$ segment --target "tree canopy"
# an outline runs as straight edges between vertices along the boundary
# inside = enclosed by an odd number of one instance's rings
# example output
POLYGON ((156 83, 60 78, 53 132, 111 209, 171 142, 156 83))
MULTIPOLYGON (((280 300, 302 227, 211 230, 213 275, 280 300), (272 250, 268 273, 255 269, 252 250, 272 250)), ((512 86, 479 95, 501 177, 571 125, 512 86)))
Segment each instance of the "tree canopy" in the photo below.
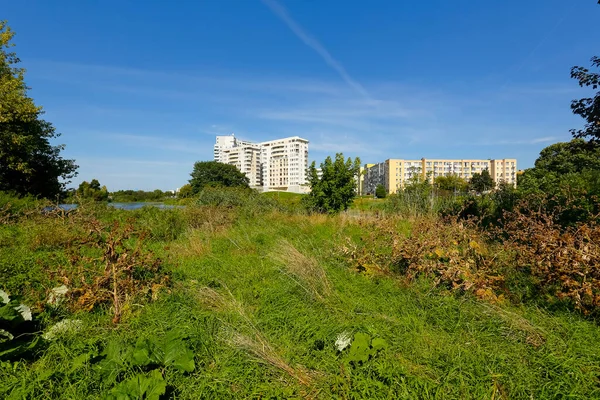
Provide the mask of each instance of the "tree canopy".
POLYGON ((375 194, 376 197, 381 199, 385 198, 387 194, 386 191, 385 186, 381 184, 376 185, 375 194))
MULTIPOLYGON (((597 91, 594 97, 588 97, 572 101, 571 108, 574 114, 581 116, 586 122, 583 129, 575 130, 574 128, 571 132, 575 138, 588 138, 592 144, 600 144, 600 91, 597 91)), ((591 64, 593 68, 598 68, 599 72, 592 72, 585 67, 575 66, 571 69, 571 78, 576 79, 581 87, 588 87, 595 91, 600 87, 600 57, 595 56, 591 58, 591 64)), ((597 2, 600 6, 600 0, 597 2)))
MULTIPOLYGON (((578 115, 585 119, 586 123, 583 129, 575 130, 570 130, 574 137, 579 138, 588 138, 593 142, 600 143, 600 91, 597 91, 594 97, 588 97, 572 101, 571 108, 574 114, 578 115)), ((580 87, 589 87, 596 91, 600 86, 600 73, 592 72, 585 67, 574 66, 571 71, 571 77, 578 80, 580 87)), ((600 68, 600 57, 592 57, 591 62, 593 67, 600 68)))
POLYGON ((153 191, 133 190, 123 190, 112 192, 110 192, 110 196, 113 202, 135 202, 154 201, 158 201, 162 200, 166 197, 170 197, 173 195, 169 192, 164 192, 159 189, 153 191))
POLYGON ((492 178, 488 170, 484 169, 481 173, 474 173, 471 178, 469 183, 470 189, 471 189, 479 193, 492 189, 494 187, 494 183, 492 178))
POLYGON ((191 185, 190 184, 186 184, 182 186, 177 193, 177 197, 182 198, 187 198, 192 196, 193 194, 193 190, 191 185))
POLYGON ((204 187, 240 187, 249 188, 249 180, 247 176, 240 171, 235 166, 214 161, 195 162, 191 177, 189 182, 192 188, 194 194, 199 193, 204 187))
POLYGON ((333 161, 331 157, 327 157, 324 162, 320 164, 321 172, 320 178, 314 160, 308 170, 308 180, 311 190, 309 194, 302 199, 309 210, 326 213, 335 213, 347 209, 351 205, 356 193, 358 175, 360 171, 360 158, 355 158, 354 162, 350 157, 345 161, 343 153, 337 153, 333 161))
POLYGON ((49 140, 59 136, 52 124, 40 118, 43 112, 27 94, 28 88, 24 81, 25 70, 17 66, 20 61, 14 52, 9 51, 14 34, 5 21, 0 21, 0 190, 46 197, 54 197, 63 191, 68 179, 75 176, 77 167, 72 160, 63 159, 60 155, 64 145, 52 146, 49 140))
POLYGON ((468 182, 464 179, 456 174, 451 174, 444 176, 439 176, 435 178, 435 186, 440 190, 451 192, 457 191, 462 192, 466 191, 468 186, 468 182))
POLYGON ((106 186, 101 186, 97 179, 92 179, 90 182, 84 181, 81 183, 75 193, 80 197, 86 199, 91 199, 95 201, 104 201, 108 200, 109 193, 106 186))
POLYGON ((518 186, 520 191, 528 193, 535 192, 550 194, 556 194, 566 191, 570 192, 575 191, 590 194, 600 194, 600 146, 590 146, 588 142, 583 139, 573 139, 572 141, 553 144, 543 149, 535 163, 533 168, 527 169, 519 179, 518 186))

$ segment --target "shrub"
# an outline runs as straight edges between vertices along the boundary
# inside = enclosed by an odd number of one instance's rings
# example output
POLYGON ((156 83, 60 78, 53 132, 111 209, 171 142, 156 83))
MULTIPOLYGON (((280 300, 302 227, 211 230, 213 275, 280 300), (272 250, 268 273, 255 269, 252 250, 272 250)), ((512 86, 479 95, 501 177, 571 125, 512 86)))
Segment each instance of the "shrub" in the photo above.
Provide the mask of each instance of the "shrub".
POLYGON ((526 203, 521 203, 513 212, 507 213, 503 227, 499 231, 506 239, 503 245, 515 255, 515 263, 531 275, 534 283, 540 293, 544 293, 560 301, 566 301, 585 314, 598 315, 600 308, 600 225, 594 220, 565 227, 562 223, 560 216, 562 210, 544 206, 542 201, 542 207, 532 208, 526 203))
POLYGON ((159 241, 171 241, 176 239, 185 231, 186 223, 184 213, 178 209, 162 209, 150 206, 146 206, 134 211, 126 211, 132 213, 131 217, 136 219, 136 224, 141 229, 147 232, 152 239, 159 241))
POLYGON ((21 304, 18 298, 11 299, 7 293, 0 289, 0 360, 16 360, 27 353, 31 353, 39 347, 41 343, 39 333, 39 323, 33 319, 31 310, 28 306, 21 304))
POLYGON ((375 196, 378 198, 382 199, 386 197, 387 194, 386 191, 385 187, 383 185, 379 184, 380 185, 377 185, 375 192, 375 196))
POLYGON ((370 274, 400 274, 410 281, 420 276, 432 277, 436 286, 440 285, 461 292, 470 292, 481 298, 496 300, 504 287, 502 271, 488 247, 489 246, 475 227, 452 221, 443 222, 435 218, 421 218, 413 221, 410 234, 406 235, 400 232, 397 227, 398 220, 392 218, 385 220, 373 220, 362 223, 369 234, 361 237, 359 246, 350 242, 342 248, 342 253, 349 257, 352 267, 358 272, 370 274))
POLYGON ((275 198, 262 195, 255 190, 235 188, 205 188, 199 194, 197 198, 197 205, 225 208, 239 208, 242 214, 252 214, 271 211, 276 211, 297 212, 299 208, 296 204, 291 204, 285 201, 279 201, 275 198))
POLYGON ((125 302, 133 300, 137 296, 150 294, 154 298, 158 291, 168 283, 169 279, 163 270, 161 260, 155 257, 153 253, 142 249, 145 233, 136 231, 131 223, 124 224, 117 221, 106 224, 94 218, 82 221, 90 235, 73 242, 67 250, 69 261, 67 266, 58 271, 58 279, 69 288, 67 295, 70 300, 67 306, 74 311, 81 310, 90 311, 100 305, 111 304, 114 323, 119 323, 125 302))
POLYGON ((0 224, 4 224, 14 220, 22 216, 40 212, 43 206, 48 205, 48 201, 40 201, 29 195, 27 196, 19 196, 15 194, 0 191, 0 224))

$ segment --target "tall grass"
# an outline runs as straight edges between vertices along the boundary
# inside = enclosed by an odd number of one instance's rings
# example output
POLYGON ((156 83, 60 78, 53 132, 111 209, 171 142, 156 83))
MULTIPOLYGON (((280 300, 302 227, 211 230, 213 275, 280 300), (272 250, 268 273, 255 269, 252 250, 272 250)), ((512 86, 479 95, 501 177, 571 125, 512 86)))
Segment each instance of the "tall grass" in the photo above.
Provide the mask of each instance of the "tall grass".
MULTIPOLYGON (((81 331, 44 342, 42 349, 26 358, 0 361, 0 398, 104 398, 115 386, 137 376, 146 376, 153 366, 138 365, 134 355, 138 341, 176 333, 193 353, 196 370, 187 372, 161 367, 160 374, 167 388, 167 397, 188 399, 239 398, 388 398, 461 399, 600 398, 600 329, 592 315, 584 316, 573 307, 546 307, 547 291, 535 303, 522 291, 535 289, 536 282, 523 280, 531 266, 514 256, 518 248, 504 246, 498 234, 491 241, 479 227, 433 217, 408 219, 398 214, 349 216, 309 215, 258 198, 261 194, 208 194, 186 209, 124 211, 90 204, 66 215, 42 214, 23 215, 0 226, 0 287, 30 306, 42 333, 65 318, 81 321, 81 331), (46 301, 51 289, 61 284, 76 289, 87 281, 87 288, 106 295, 105 268, 112 274, 112 261, 126 277, 130 265, 140 293, 119 292, 119 320, 112 323, 115 308, 109 300, 86 311, 74 308, 79 296, 68 296, 63 304, 49 305, 46 301), (355 337, 357 333, 386 341, 388 347, 359 363, 352 361, 352 345, 340 351, 335 342, 339 336, 355 337), (99 230, 90 237, 88 224, 97 220, 99 230), (161 269, 150 275, 152 265, 159 259, 161 269), (130 224, 131 228, 125 236, 122 229, 130 224), (90 279, 95 270, 100 280, 90 279), (140 244, 140 254, 131 253, 140 244)), ((402 215, 416 216, 431 213, 416 200, 402 215)), ((585 236, 576 236, 574 251, 570 255, 584 255, 585 236)), ((556 232, 553 247, 557 252, 569 242, 556 232)), ((542 246, 543 236, 535 224, 530 239, 542 246)), ((529 246, 521 237, 518 246, 529 246)))
POLYGON ((426 216, 435 216, 454 206, 457 201, 457 197, 450 195, 440 195, 433 191, 424 192, 420 191, 410 191, 402 190, 395 194, 392 194, 386 197, 383 209, 389 213, 396 214, 408 218, 412 218, 426 216))

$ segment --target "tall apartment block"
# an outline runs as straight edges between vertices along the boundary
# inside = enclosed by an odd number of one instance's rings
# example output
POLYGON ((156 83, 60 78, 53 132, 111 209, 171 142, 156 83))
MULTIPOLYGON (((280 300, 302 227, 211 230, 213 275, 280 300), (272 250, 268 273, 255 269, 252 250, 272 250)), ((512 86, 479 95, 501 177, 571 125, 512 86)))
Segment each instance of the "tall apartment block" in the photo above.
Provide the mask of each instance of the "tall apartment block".
POLYGON ((490 160, 452 159, 424 159, 418 160, 389 159, 382 163, 371 165, 365 165, 364 182, 361 194, 374 193, 375 189, 379 184, 384 185, 388 193, 395 193, 401 188, 416 174, 421 175, 424 179, 428 178, 432 184, 436 177, 441 176, 456 175, 466 180, 470 179, 474 173, 479 173, 487 169, 496 185, 503 181, 516 186, 517 160, 513 159, 490 160))
POLYGON ((307 191, 306 182, 306 171, 308 167, 308 140, 296 136, 258 143, 243 141, 231 136, 217 136, 214 148, 214 160, 220 162, 234 165, 249 178, 251 186, 264 191, 277 190, 301 193, 307 191))
POLYGON ((308 140, 296 136, 287 138, 264 142, 260 143, 261 151, 262 173, 262 180, 263 190, 285 190, 298 193, 306 191, 304 186, 307 181, 306 172, 308 168, 308 140))

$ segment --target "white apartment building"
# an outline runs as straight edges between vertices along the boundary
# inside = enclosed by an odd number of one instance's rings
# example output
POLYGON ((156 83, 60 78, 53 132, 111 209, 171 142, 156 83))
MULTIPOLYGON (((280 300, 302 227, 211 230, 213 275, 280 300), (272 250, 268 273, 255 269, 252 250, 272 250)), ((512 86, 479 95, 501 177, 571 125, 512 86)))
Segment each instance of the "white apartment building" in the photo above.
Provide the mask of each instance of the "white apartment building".
POLYGON ((308 140, 296 136, 258 143, 243 141, 231 136, 218 136, 214 148, 214 160, 220 162, 234 165, 250 179, 250 186, 264 191, 277 190, 302 193, 307 191, 306 171, 308 167, 308 140))
POLYGON ((229 135, 216 136, 216 142, 214 146, 214 161, 221 162, 222 150, 240 147, 245 146, 256 146, 257 144, 248 141, 244 141, 237 138, 233 134, 229 135))
POLYGON ((219 158, 219 162, 234 165, 248 177, 250 187, 256 187, 261 186, 262 181, 261 176, 260 149, 259 145, 241 145, 236 147, 224 148, 220 150, 219 158))
POLYGON ((298 193, 305 192, 307 180, 306 173, 308 166, 308 140, 295 136, 286 138, 260 143, 261 149, 262 174, 263 182, 263 190, 285 190, 298 193))

